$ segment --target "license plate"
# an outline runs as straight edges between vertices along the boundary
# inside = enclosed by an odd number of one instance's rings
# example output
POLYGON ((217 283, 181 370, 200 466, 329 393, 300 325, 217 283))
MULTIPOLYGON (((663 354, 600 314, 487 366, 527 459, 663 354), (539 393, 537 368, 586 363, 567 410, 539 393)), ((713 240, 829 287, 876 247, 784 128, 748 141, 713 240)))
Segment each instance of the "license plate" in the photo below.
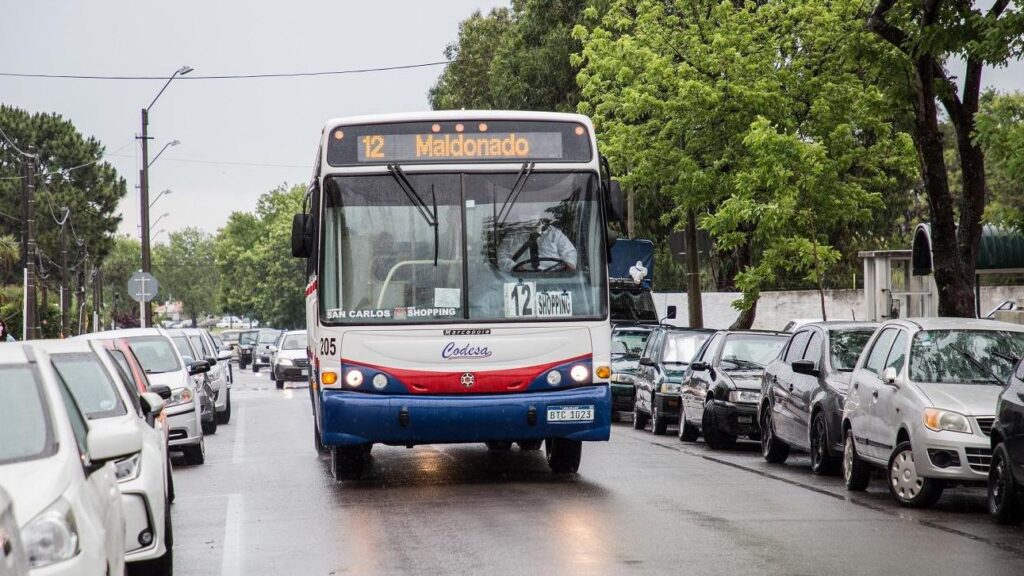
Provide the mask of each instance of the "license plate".
POLYGON ((748 424, 753 423, 753 417, 751 416, 739 416, 737 419, 738 423, 744 424, 748 424))
POLYGON ((551 423, 570 422, 592 422, 594 419, 594 409, 593 405, 588 405, 584 406, 550 406, 547 410, 547 422, 551 423))
POLYGON ((678 402, 674 399, 670 399, 666 401, 666 407, 671 408, 677 408, 678 402))
POLYGON ((308 370, 306 369, 301 369, 300 372, 301 376, 308 376, 308 370))

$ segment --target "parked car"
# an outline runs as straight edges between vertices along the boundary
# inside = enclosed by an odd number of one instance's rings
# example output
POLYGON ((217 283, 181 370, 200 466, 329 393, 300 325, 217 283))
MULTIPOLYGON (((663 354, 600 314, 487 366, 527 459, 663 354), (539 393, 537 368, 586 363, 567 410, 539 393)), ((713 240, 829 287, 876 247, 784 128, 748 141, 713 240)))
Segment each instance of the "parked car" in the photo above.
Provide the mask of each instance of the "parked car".
POLYGON ((258 373, 260 367, 264 366, 269 367, 271 363, 271 356, 276 343, 283 333, 283 331, 269 328, 264 328, 259 331, 258 339, 253 351, 252 369, 253 373, 258 373))
POLYGON ((14 514, 14 504, 6 491, 0 486, 0 576, 28 576, 28 563, 21 540, 20 529, 14 514))
POLYGON ((991 442, 993 453, 989 474, 988 507, 991 514, 996 521, 1002 524, 1020 524, 1024 518, 1024 360, 1020 360, 999 397, 996 412, 996 418, 991 435, 991 442))
POLYGON ((28 344, 35 350, 46 352, 60 379, 66 384, 75 402, 91 426, 104 426, 133 431, 141 440, 141 450, 127 457, 114 462, 116 479, 120 489, 125 525, 125 560, 131 568, 169 576, 172 570, 170 504, 167 498, 170 474, 167 440, 163 430, 154 426, 154 419, 162 411, 164 402, 160 395, 150 392, 139 393, 136 383, 120 369, 103 342, 95 340, 69 339, 35 341, 28 344))
POLYGON ((259 330, 254 329, 243 331, 239 334, 238 343, 236 348, 239 366, 240 369, 244 369, 252 364, 254 357, 254 352, 259 340, 259 330))
POLYGON ((219 424, 216 414, 216 392, 209 377, 210 361, 204 358, 202 348, 196 349, 186 334, 181 330, 169 330, 168 335, 181 357, 184 364, 189 365, 199 361, 207 364, 207 371, 191 375, 200 402, 201 424, 204 435, 211 435, 216 434, 219 424))
POLYGON ((842 455, 842 414, 850 378, 863 349, 877 327, 877 323, 839 321, 805 324, 791 336, 779 356, 767 365, 762 378, 759 424, 763 458, 772 463, 784 463, 792 449, 810 453, 812 470, 816 475, 837 472, 842 455))
MULTIPOLYGON (((169 428, 169 446, 171 450, 183 451, 187 464, 197 465, 205 463, 205 443, 202 428, 202 414, 200 405, 206 392, 199 388, 193 378, 208 371, 210 367, 206 361, 185 362, 165 330, 157 328, 137 328, 95 333, 101 337, 114 337, 126 340, 145 370, 151 385, 167 385, 172 391, 171 398, 166 401, 165 412, 169 428)), ((212 407, 212 400, 207 405, 212 407)))
POLYGON ((613 420, 617 413, 621 411, 633 411, 635 402, 635 379, 643 349, 654 327, 650 325, 623 324, 616 327, 612 332, 612 341, 611 358, 612 364, 611 385, 613 420))
POLYGON ((45 352, 26 345, 4 343, 0 348, 0 449, 0 482, 14 502, 14 512, 19 522, 23 548, 33 574, 77 576, 99 574, 123 574, 125 567, 125 523, 121 496, 117 488, 115 462, 130 458, 142 449, 142 439, 135 427, 88 421, 80 410, 66 382, 61 380, 45 352))
POLYGON ((679 392, 685 371, 697 351, 714 332, 713 330, 680 328, 668 326, 659 326, 652 331, 638 362, 639 366, 635 377, 636 395, 633 410, 633 427, 641 431, 650 419, 652 432, 656 435, 665 435, 668 424, 678 422, 680 401, 679 392))
POLYGON ((220 425, 229 424, 231 417, 231 403, 230 390, 231 386, 230 363, 231 353, 219 350, 208 331, 200 328, 189 328, 181 331, 188 338, 199 359, 207 361, 211 366, 207 376, 212 388, 217 422, 220 425))
POLYGON ((946 483, 980 483, 988 481, 992 450, 990 436, 995 420, 995 411, 1001 390, 1013 368, 1012 358, 1024 357, 1024 326, 991 321, 956 318, 924 318, 888 321, 880 326, 865 349, 851 378, 851 388, 844 408, 844 479, 848 490, 864 490, 869 484, 872 467, 883 467, 890 493, 899 504, 910 507, 928 507, 940 498, 946 483))
POLYGON ((722 330, 715 333, 704 345, 693 359, 684 375, 681 386, 681 408, 679 420, 679 438, 683 441, 694 441, 701 433, 711 449, 723 449, 731 447, 740 435, 758 441, 760 433, 757 420, 757 409, 760 401, 762 372, 767 364, 777 356, 786 343, 789 335, 783 332, 722 330))
POLYGON ((276 343, 271 360, 271 368, 272 376, 278 389, 284 388, 285 382, 309 382, 309 358, 307 353, 308 341, 307 332, 303 330, 283 332, 276 343))

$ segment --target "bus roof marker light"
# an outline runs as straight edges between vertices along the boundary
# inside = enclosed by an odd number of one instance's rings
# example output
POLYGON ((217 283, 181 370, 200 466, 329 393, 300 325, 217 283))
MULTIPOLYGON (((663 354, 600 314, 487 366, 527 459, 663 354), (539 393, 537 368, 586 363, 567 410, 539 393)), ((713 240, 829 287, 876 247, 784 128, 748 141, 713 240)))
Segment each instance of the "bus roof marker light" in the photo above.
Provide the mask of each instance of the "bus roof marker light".
POLYGON ((585 134, 585 130, 583 126, 576 126, 574 131, 577 136, 582 136, 585 134))
POLYGON ((383 390, 387 386, 388 382, 388 377, 381 373, 377 373, 372 379, 372 384, 375 389, 379 390, 383 390))
POLYGON ((562 376, 560 372, 556 370, 552 370, 547 374, 546 379, 547 383, 552 386, 556 386, 560 384, 562 380, 562 376))
POLYGON ((441 131, 441 125, 436 123, 432 125, 432 132, 437 133, 441 131))
POLYGON ((357 369, 350 369, 346 374, 345 379, 347 384, 352 387, 359 387, 363 382, 363 375, 361 371, 357 369))
POLYGON ((455 131, 459 133, 465 132, 464 131, 464 126, 462 123, 458 123, 455 127, 455 131))
POLYGON ((572 367, 570 374, 571 377, 575 382, 580 383, 586 381, 589 375, 589 371, 586 366, 581 365, 577 365, 572 367))
POLYGON ((344 131, 340 129, 334 131, 334 138, 339 141, 343 139, 345 135, 344 136, 344 131))
POLYGON ((488 128, 488 125, 485 123, 480 123, 478 128, 480 132, 487 132, 488 128))

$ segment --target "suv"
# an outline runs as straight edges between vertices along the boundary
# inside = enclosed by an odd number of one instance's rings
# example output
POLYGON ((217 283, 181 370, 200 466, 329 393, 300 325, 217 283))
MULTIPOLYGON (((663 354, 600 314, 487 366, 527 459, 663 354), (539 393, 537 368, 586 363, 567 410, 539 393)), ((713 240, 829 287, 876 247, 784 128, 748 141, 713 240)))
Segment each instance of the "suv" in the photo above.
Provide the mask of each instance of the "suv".
POLYGON ((765 368, 761 386, 762 400, 758 414, 763 458, 772 463, 783 463, 792 448, 810 453, 812 473, 821 474, 837 472, 843 448, 841 428, 843 407, 851 375, 863 349, 877 327, 877 323, 857 323, 841 321, 804 324, 794 332, 783 352, 765 368))
POLYGON ((989 475, 988 508, 993 517, 1001 524, 1020 524, 1024 517, 1024 361, 1019 361, 1013 374, 1009 379, 999 398, 996 410, 996 420, 991 432, 991 442, 993 454, 989 475))
POLYGON ((635 379, 636 395, 633 425, 635 429, 643 429, 650 417, 652 431, 656 436, 665 434, 668 424, 678 421, 680 401, 679 392, 686 368, 697 351, 714 332, 713 330, 680 328, 662 326, 654 329, 648 339, 641 357, 635 379))
POLYGON ((258 344, 260 331, 254 329, 243 331, 239 334, 237 349, 239 369, 243 370, 255 361, 255 349, 258 344))
POLYGON ((986 482, 992 456, 990 434, 994 425, 997 400, 1013 368, 1012 357, 1024 356, 1024 326, 985 320, 957 318, 924 318, 911 320, 893 320, 882 324, 866 347, 851 378, 850 391, 846 401, 843 421, 844 441, 843 474, 848 490, 865 490, 870 480, 872 466, 883 467, 890 493, 899 504, 910 507, 928 507, 939 499, 947 481, 965 484, 986 482))

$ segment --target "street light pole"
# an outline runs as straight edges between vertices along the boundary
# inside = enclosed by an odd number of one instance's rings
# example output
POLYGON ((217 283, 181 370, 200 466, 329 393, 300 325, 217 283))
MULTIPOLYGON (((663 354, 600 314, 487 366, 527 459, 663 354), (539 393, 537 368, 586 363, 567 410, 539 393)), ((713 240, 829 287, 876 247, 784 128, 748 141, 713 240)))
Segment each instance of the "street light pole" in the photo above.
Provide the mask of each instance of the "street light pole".
MULTIPOLYGON (((183 66, 170 77, 149 105, 141 110, 142 139, 142 165, 140 173, 140 204, 141 214, 140 220, 141 228, 142 272, 151 273, 151 252, 149 214, 150 203, 149 198, 148 171, 150 163, 148 155, 148 137, 149 111, 169 85, 178 75, 185 75, 193 70, 189 66, 183 66)), ((152 315, 152 304, 148 300, 144 305, 144 309, 140 323, 141 327, 147 327, 151 325, 152 315)))

